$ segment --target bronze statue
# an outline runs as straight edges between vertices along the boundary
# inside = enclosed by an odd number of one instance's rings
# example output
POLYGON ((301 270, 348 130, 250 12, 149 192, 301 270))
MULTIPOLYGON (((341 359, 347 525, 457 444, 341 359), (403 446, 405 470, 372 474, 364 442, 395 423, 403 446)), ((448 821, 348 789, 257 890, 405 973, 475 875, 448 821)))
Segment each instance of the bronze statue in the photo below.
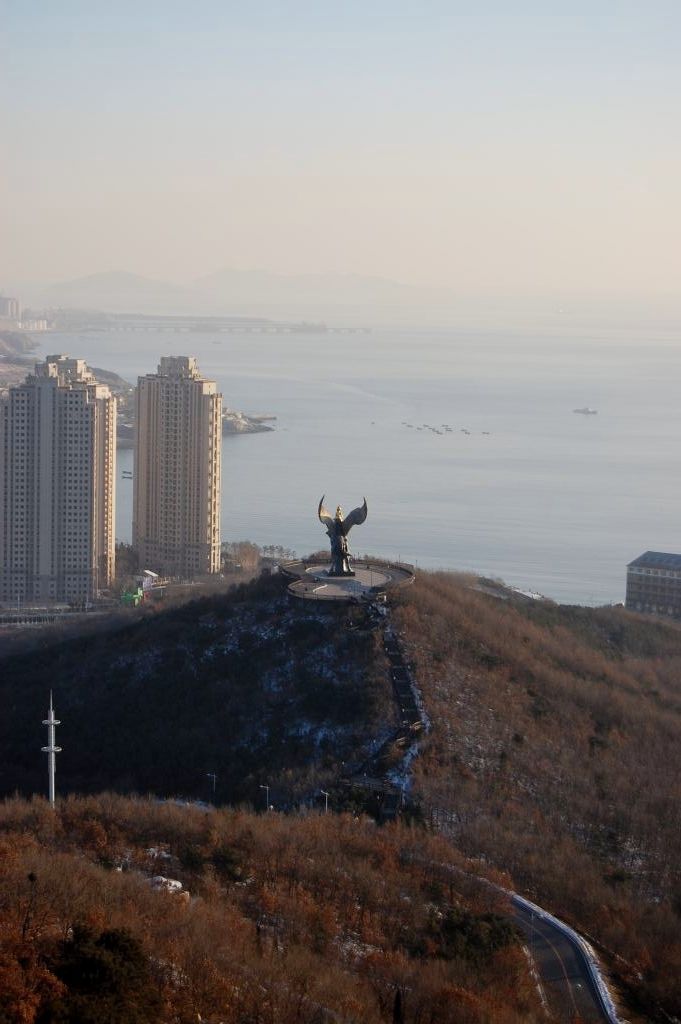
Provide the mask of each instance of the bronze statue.
POLYGON ((332 516, 324 506, 324 496, 323 495, 319 504, 318 515, 320 521, 324 524, 331 543, 331 565, 327 575, 346 577, 355 575, 350 566, 347 540, 347 536, 352 526, 362 524, 367 518, 367 503, 365 497, 363 506, 354 509, 344 520, 341 507, 337 507, 335 518, 332 516))

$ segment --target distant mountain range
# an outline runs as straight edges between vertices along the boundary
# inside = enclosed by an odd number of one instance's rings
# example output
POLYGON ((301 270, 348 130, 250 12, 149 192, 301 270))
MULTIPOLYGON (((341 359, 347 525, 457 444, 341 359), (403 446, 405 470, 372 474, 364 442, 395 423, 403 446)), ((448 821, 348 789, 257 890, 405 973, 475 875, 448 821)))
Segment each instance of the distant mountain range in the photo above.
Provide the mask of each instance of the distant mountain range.
POLYGON ((343 275, 308 274, 288 275, 256 270, 248 271, 224 269, 186 284, 177 284, 122 271, 99 273, 54 284, 42 290, 39 296, 40 305, 97 309, 108 312, 170 313, 256 315, 308 320, 325 319, 353 322, 373 320, 386 310, 396 311, 420 308, 437 293, 387 279, 353 274, 343 275))
POLYGON ((225 269, 198 279, 194 285, 201 293, 228 302, 260 302, 283 303, 295 301, 307 304, 328 303, 334 305, 353 306, 387 302, 394 306, 411 302, 424 293, 418 288, 380 277, 351 274, 336 275, 313 274, 287 275, 262 271, 242 271, 225 269))
POLYGON ((250 316, 299 321, 321 321, 338 326, 418 325, 449 326, 456 323, 541 329, 581 329, 599 324, 604 327, 654 323, 663 328, 677 327, 681 313, 678 296, 641 296, 583 295, 525 296, 518 294, 459 294, 450 289, 411 285, 378 276, 354 274, 289 274, 258 270, 242 270, 227 268, 180 284, 124 271, 101 272, 44 286, 27 286, 21 290, 22 305, 34 308, 90 309, 108 313, 191 315, 250 316))
POLYGON ((42 303, 50 307, 99 309, 105 312, 161 312, 180 313, 188 309, 193 312, 196 297, 190 288, 159 280, 152 279, 128 272, 117 271, 98 273, 54 284, 43 290, 40 297, 42 303))

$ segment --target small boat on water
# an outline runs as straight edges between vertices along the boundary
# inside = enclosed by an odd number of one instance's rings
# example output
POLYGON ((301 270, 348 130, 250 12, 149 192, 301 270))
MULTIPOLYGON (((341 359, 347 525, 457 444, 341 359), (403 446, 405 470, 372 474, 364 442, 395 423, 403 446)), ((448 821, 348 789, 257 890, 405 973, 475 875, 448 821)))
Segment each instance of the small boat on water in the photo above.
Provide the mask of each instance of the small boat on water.
POLYGON ((577 414, 586 415, 596 415, 598 412, 598 410, 587 407, 580 408, 573 409, 573 413, 577 414))

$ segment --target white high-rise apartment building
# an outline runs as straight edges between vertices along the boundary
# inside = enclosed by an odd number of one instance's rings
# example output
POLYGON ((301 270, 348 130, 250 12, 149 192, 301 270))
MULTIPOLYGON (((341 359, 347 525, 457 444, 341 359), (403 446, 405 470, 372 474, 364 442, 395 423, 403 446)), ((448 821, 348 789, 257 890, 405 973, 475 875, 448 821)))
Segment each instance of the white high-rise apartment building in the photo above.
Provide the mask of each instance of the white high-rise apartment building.
POLYGON ((139 377, 137 390, 133 522, 133 544, 139 554, 140 566, 166 575, 190 579, 200 575, 219 572, 220 566, 220 486, 222 423, 222 399, 215 382, 202 377, 194 357, 162 357, 157 373, 139 377))
POLYGON ((116 400, 106 385, 98 383, 83 361, 57 354, 36 365, 34 373, 0 400, 0 600, 6 603, 58 601, 88 603, 113 582, 115 561, 116 400))
POLYGON ((13 297, 0 296, 0 317, 5 317, 12 320, 19 320, 21 311, 19 300, 13 297))

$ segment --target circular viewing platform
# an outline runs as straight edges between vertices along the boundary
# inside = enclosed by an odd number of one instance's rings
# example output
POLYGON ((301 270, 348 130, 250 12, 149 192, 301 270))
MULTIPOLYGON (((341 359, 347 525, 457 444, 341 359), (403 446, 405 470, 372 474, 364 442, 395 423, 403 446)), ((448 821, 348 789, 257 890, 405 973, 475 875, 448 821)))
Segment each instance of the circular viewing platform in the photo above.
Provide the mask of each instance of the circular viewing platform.
POLYGON ((329 563, 314 561, 298 560, 282 564, 279 571, 292 579, 287 591, 294 597, 311 600, 355 603, 380 600, 384 597, 387 590, 413 582, 415 577, 412 566, 367 560, 351 561, 354 576, 329 576, 329 563))

